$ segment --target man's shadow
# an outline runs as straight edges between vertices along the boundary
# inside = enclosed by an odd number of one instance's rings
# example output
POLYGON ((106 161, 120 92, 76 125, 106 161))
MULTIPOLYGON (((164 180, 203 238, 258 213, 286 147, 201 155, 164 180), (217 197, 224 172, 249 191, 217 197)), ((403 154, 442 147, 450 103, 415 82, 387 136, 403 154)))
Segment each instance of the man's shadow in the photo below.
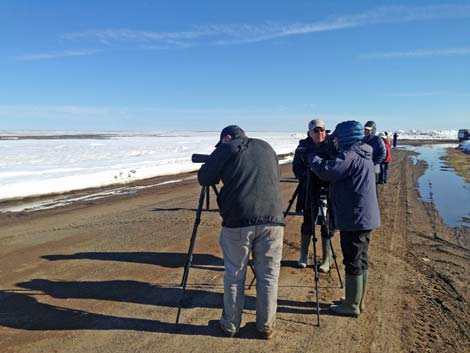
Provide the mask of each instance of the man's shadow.
MULTIPOLYGON (((60 299, 88 299, 112 301, 177 308, 182 292, 181 288, 159 286, 137 281, 125 280, 103 281, 53 281, 45 279, 35 279, 27 282, 17 283, 18 287, 34 291, 40 291, 52 297, 60 299)), ((223 293, 214 292, 206 290, 186 288, 184 297, 181 303, 182 308, 206 308, 217 309, 223 307, 223 293)), ((313 303, 278 298, 278 313, 310 314, 316 312, 313 303)), ((256 292, 245 291, 245 310, 256 310, 256 292)))
MULTIPOLYGON (((179 300, 182 292, 181 288, 159 286, 137 281, 127 280, 97 281, 53 281, 46 279, 35 279, 30 281, 15 284, 19 287, 30 290, 43 292, 52 297, 63 299, 90 299, 132 303, 159 306, 171 307, 175 308, 179 306, 179 300)), ((221 308, 223 305, 223 294, 204 290, 187 288, 182 303, 182 308, 194 308, 198 307, 207 308, 221 308)), ((254 309, 256 305, 255 298, 251 296, 246 296, 246 307, 254 309)))
MULTIPOLYGON (((0 326, 24 330, 41 331, 64 330, 121 330, 190 335, 200 335, 220 337, 224 337, 218 326, 218 320, 210 320, 207 325, 198 325, 181 323, 176 324, 154 320, 124 317, 93 313, 39 302, 35 297, 14 291, 0 290, 0 326)), ((242 339, 254 339, 258 337, 254 334, 253 323, 247 323, 238 337, 242 339)))
MULTIPOLYGON (((45 255, 41 257, 50 261, 67 260, 84 260, 115 261, 148 264, 172 268, 179 268, 184 267, 187 259, 187 254, 182 253, 164 252, 79 252, 81 253, 68 254, 45 255)), ((193 259, 190 267, 216 271, 223 271, 223 260, 219 257, 209 254, 193 254, 193 259)))
POLYGON ((38 302, 34 297, 12 291, 0 291, 0 326, 26 330, 84 330, 123 330, 153 332, 185 334, 186 335, 198 335, 221 336, 216 324, 212 320, 207 326, 188 324, 179 324, 177 325, 156 320, 139 319, 98 314, 38 302))

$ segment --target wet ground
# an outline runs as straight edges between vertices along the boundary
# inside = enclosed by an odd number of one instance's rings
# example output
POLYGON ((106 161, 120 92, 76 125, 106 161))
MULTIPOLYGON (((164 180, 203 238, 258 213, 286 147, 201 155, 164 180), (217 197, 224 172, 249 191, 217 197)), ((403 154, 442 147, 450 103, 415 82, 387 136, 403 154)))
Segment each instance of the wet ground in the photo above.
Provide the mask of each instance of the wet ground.
POLYGON ((446 162, 445 157, 449 148, 456 148, 459 144, 431 144, 433 145, 411 146, 406 146, 400 147, 417 153, 411 157, 414 164, 420 161, 426 162, 427 168, 422 176, 418 180, 419 193, 423 201, 433 203, 443 220, 451 227, 470 226, 470 183, 462 176, 457 174, 452 166, 446 162))

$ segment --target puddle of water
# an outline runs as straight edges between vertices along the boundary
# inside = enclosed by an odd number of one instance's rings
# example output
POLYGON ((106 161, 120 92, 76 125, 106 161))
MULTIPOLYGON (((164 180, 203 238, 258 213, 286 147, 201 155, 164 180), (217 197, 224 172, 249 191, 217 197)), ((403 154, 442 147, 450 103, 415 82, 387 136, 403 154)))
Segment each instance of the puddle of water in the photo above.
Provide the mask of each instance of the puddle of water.
POLYGON ((422 200, 434 203, 441 216, 448 225, 453 227, 460 226, 470 226, 470 185, 465 182, 464 178, 457 175, 452 168, 448 166, 439 157, 446 155, 446 148, 450 147, 455 148, 459 144, 437 144, 433 145, 413 146, 402 146, 409 150, 416 151, 419 155, 411 159, 414 165, 419 159, 424 161, 429 165, 424 174, 418 180, 418 184, 419 190, 422 200))

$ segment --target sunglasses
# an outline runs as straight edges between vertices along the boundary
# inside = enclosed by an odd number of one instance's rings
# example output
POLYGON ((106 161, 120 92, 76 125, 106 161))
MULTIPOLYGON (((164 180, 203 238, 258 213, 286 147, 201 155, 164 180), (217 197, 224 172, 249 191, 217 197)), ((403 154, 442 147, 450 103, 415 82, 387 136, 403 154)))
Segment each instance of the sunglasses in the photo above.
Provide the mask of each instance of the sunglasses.
POLYGON ((311 130, 312 131, 315 133, 323 132, 325 130, 322 128, 313 128, 315 129, 311 130))

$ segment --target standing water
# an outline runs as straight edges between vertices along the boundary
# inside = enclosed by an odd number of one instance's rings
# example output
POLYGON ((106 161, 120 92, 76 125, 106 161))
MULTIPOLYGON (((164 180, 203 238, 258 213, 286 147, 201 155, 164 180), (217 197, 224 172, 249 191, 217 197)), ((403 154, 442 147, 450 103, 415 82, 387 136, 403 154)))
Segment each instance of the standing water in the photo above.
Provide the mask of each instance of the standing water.
MULTIPOLYGON (((440 158, 446 155, 446 148, 456 148, 458 144, 437 144, 433 145, 413 146, 406 146, 406 150, 411 150, 418 153, 417 159, 425 161, 428 167, 424 174, 418 179, 418 186, 422 201, 433 202, 446 224, 453 227, 462 226, 470 226, 470 184, 466 182, 464 178, 456 174, 453 169, 446 164, 447 163, 440 158)), ((413 157, 413 163, 417 163, 413 157)))

